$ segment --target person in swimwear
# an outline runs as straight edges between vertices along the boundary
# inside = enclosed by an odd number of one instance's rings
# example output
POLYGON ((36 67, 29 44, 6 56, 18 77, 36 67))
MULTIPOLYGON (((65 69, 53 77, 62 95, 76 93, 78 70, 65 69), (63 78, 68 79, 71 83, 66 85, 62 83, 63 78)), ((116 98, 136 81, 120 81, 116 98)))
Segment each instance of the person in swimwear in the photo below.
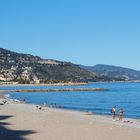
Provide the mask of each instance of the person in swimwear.
POLYGON ((112 109, 112 119, 115 120, 116 111, 117 109, 116 104, 112 109))
POLYGON ((123 109, 122 107, 119 111, 119 121, 122 121, 123 117, 123 109))

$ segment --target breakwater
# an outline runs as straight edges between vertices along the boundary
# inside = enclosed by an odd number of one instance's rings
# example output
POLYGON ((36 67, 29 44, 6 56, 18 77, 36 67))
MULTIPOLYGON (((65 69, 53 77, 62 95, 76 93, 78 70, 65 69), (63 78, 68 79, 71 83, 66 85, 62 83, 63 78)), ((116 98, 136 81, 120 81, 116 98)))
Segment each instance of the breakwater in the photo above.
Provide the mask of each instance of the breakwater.
POLYGON ((65 92, 68 91, 66 92, 71 91, 102 91, 107 89, 101 88, 62 88, 60 89, 26 89, 14 90, 10 90, 2 91, 3 93, 6 92, 65 92))

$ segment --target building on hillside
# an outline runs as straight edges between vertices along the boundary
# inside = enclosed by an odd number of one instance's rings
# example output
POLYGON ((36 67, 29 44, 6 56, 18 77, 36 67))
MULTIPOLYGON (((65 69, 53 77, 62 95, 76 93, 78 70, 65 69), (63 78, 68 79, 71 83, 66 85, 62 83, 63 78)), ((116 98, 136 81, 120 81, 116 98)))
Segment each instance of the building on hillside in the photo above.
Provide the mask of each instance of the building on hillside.
POLYGON ((13 70, 9 69, 5 69, 0 72, 3 74, 0 74, 1 80, 3 79, 5 81, 10 81, 14 80, 15 77, 14 72, 13 70))
POLYGON ((34 75, 33 78, 33 82, 36 84, 40 84, 40 80, 37 78, 38 77, 34 75))
POLYGON ((22 72, 21 79, 26 80, 30 80, 30 73, 26 70, 22 72))
POLYGON ((4 75, 0 74, 0 81, 6 81, 6 77, 5 79, 4 75))

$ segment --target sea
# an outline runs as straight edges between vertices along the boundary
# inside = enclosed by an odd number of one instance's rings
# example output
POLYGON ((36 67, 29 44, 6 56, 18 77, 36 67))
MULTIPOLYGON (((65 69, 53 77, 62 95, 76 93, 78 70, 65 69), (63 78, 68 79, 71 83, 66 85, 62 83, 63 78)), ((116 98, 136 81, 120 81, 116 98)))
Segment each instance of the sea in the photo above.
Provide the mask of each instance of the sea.
POLYGON ((118 114, 120 108, 124 108, 124 117, 131 118, 140 119, 140 82, 110 82, 108 83, 97 82, 93 83, 90 83, 86 85, 78 86, 0 86, 0 90, 8 90, 29 89, 48 89, 57 88, 55 89, 64 88, 104 88, 107 90, 103 91, 73 91, 53 92, 18 92, 7 94, 8 97, 13 99, 24 100, 27 102, 25 103, 32 104, 43 105, 51 107, 67 109, 72 110, 76 110, 85 112, 89 112, 101 115, 111 115, 110 109, 111 110, 116 104, 117 108, 117 112, 118 114))

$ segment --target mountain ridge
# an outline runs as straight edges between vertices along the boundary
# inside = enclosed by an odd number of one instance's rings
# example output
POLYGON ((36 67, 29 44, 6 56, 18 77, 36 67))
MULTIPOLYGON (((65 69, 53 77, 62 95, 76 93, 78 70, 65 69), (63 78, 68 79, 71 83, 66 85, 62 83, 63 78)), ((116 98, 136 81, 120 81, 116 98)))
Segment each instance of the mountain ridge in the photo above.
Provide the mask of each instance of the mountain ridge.
POLYGON ((110 65, 100 64, 98 64, 94 66, 81 66, 81 67, 93 72, 94 72, 100 77, 104 77, 108 78, 113 81, 113 80, 117 81, 121 80, 119 81, 127 81, 136 80, 140 80, 140 71, 128 68, 118 66, 110 65))

